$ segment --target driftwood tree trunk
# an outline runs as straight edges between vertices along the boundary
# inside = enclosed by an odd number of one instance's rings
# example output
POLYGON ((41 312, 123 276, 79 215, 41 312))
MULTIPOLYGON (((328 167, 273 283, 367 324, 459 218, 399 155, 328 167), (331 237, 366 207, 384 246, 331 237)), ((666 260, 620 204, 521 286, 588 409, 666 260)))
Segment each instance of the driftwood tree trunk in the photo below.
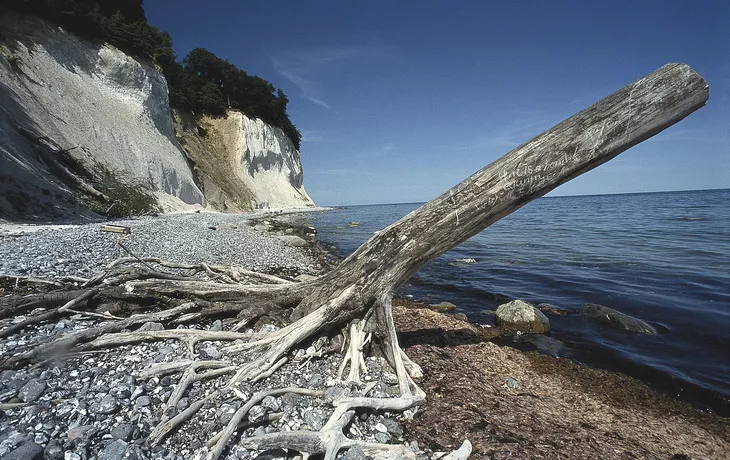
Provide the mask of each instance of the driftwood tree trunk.
POLYGON ((709 85, 686 64, 668 64, 614 93, 516 148, 474 174, 446 192, 375 235, 335 269, 324 277, 294 311, 294 319, 312 313, 342 290, 352 287, 356 290, 349 305, 326 315, 327 326, 334 326, 353 319, 372 306, 387 307, 394 290, 414 275, 420 267, 536 198, 545 194, 562 184, 606 162, 632 146, 654 135, 682 119, 705 104, 709 96, 709 85))
MULTIPOLYGON (((193 381, 232 373, 232 377, 221 392, 234 388, 240 381, 265 379, 286 361, 290 349, 322 332, 337 331, 349 325, 349 345, 340 373, 350 364, 348 379, 359 383, 359 366, 364 343, 374 335, 399 378, 400 398, 343 398, 335 402, 334 414, 322 430, 312 433, 277 433, 241 441, 251 448, 287 447, 312 454, 322 453, 333 459, 342 447, 358 446, 377 458, 408 458, 409 452, 390 445, 367 445, 346 438, 342 431, 359 407, 380 410, 403 410, 422 401, 425 396, 412 379, 421 372, 417 365, 409 360, 399 347, 392 315, 391 301, 394 291, 417 272, 420 267, 539 196, 615 157, 623 151, 670 126, 704 105, 710 93, 707 83, 686 64, 667 64, 507 153, 435 199, 375 235, 331 272, 311 282, 296 283, 228 267, 214 267, 203 264, 189 268, 212 275, 209 282, 156 273, 147 263, 182 268, 156 259, 145 259, 145 268, 119 272, 87 281, 74 301, 62 296, 66 303, 39 319, 59 316, 86 299, 104 295, 130 301, 142 299, 198 299, 155 314, 137 315, 88 330, 70 334, 2 362, 3 367, 18 366, 62 348, 84 350, 148 340, 180 339, 188 343, 192 356, 198 340, 230 341, 240 339, 249 341, 224 348, 224 354, 244 354, 244 365, 230 365, 221 361, 190 361, 161 365, 150 370, 148 375, 186 370, 174 395, 179 398, 193 381), (175 330, 144 332, 119 332, 147 321, 190 322, 209 314, 236 313, 247 308, 257 311, 271 309, 290 311, 291 324, 264 337, 251 337, 231 331, 216 332, 175 330), (238 282, 245 279, 266 283, 254 285, 238 282)), ((212 394, 171 419, 164 418, 149 436, 148 442, 154 445, 212 399, 212 394)), ((218 435, 209 441, 209 459, 217 459, 253 402, 249 402, 218 435)), ((48 298, 11 300, 3 308, 20 308, 45 302, 48 298)), ((312 392, 305 389, 285 389, 289 391, 312 392)), ((461 452, 469 453, 467 444, 461 452)))

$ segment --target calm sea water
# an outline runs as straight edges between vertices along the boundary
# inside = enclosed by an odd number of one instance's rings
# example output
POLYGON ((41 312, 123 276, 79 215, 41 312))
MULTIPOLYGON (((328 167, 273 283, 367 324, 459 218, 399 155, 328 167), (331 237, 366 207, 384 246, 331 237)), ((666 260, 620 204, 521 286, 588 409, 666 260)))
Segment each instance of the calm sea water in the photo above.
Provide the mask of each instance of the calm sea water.
MULTIPOLYGON (((509 300, 519 298, 535 304, 545 302, 572 312, 565 316, 550 316, 552 330, 548 335, 564 344, 564 348, 552 345, 552 352, 595 366, 619 370, 641 378, 655 386, 730 416, 730 240, 730 190, 699 191, 543 198, 538 199, 425 266, 399 293, 428 302, 451 301, 475 323, 493 323, 493 316, 483 313, 509 300), (605 305, 654 324, 662 332, 657 336, 636 335, 600 326, 579 315, 580 306, 588 302, 605 305), (475 264, 453 263, 456 259, 475 258, 475 264)), ((320 243, 333 248, 343 258, 381 229, 418 207, 419 203, 347 207, 298 217, 316 226, 320 243), (358 227, 348 227, 349 220, 361 223, 358 227)))

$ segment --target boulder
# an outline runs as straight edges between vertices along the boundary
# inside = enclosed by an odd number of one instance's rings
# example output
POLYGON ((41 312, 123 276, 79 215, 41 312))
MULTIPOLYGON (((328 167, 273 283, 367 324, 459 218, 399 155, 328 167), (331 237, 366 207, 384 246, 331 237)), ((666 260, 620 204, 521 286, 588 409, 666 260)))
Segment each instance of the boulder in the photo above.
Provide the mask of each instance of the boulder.
POLYGON ((582 306, 580 313, 584 316, 590 317, 600 324, 606 325, 610 327, 630 332, 639 333, 649 335, 656 335, 657 331, 653 326, 641 320, 620 312, 611 308, 596 304, 587 303, 582 306))
POLYGON ((497 325, 501 326, 505 331, 512 331, 530 333, 543 333, 549 331, 550 327, 549 321, 547 317, 535 307, 521 300, 516 300, 506 304, 500 305, 496 311, 496 319, 497 325))

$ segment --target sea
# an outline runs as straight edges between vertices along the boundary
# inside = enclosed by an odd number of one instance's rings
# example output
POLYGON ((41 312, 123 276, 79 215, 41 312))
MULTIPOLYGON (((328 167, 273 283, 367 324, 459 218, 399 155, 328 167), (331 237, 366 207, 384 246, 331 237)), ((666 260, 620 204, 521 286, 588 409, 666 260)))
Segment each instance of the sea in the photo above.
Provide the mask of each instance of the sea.
MULTIPOLYGON (((640 379, 654 387, 695 404, 699 408, 730 417, 730 189, 714 190, 539 198, 429 263, 398 291, 397 295, 428 303, 451 302, 475 324, 494 325, 493 311, 501 304, 518 298, 533 304, 548 303, 569 313, 561 316, 549 315, 551 330, 544 340, 506 339, 511 346, 542 351, 594 367, 623 372, 640 379), (584 303, 602 304, 655 325, 660 334, 654 336, 629 333, 600 325, 578 313, 584 303), (458 260, 474 259, 465 264, 458 260)), ((288 217, 315 226, 319 244, 343 259, 379 231, 423 204, 409 203, 342 207, 288 217)))

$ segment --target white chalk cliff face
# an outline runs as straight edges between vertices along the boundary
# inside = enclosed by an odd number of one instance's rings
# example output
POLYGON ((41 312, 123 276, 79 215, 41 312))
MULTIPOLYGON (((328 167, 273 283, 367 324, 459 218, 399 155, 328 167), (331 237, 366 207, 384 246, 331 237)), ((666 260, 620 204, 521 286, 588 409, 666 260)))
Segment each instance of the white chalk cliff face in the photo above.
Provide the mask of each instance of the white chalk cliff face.
POLYGON ((251 118, 238 111, 233 110, 228 112, 228 116, 224 118, 205 117, 203 122, 211 127, 222 142, 227 156, 225 160, 237 183, 249 190, 252 196, 251 208, 270 209, 313 207, 314 203, 308 195, 303 185, 303 173, 298 150, 280 128, 273 127, 256 118, 251 118))
POLYGON ((304 188, 299 153, 282 130, 232 110, 226 118, 203 117, 199 122, 189 115, 190 121, 176 123, 177 134, 185 142, 185 152, 177 140, 169 105, 167 84, 161 72, 150 63, 129 56, 112 46, 84 40, 40 19, 8 13, 0 16, 0 218, 35 220, 78 216, 90 213, 79 204, 74 191, 55 163, 58 151, 70 149, 67 154, 87 165, 97 162, 136 179, 148 180, 162 193, 160 201, 167 210, 181 209, 179 205, 208 203, 213 208, 226 211, 312 207, 313 203, 304 188), (208 135, 198 135, 198 122, 205 126, 208 135))
MULTIPOLYGON (((196 185, 186 158, 174 136, 169 106, 166 80, 152 64, 131 57, 109 45, 91 43, 38 19, 4 13, 0 20, 0 191, 40 200, 61 215, 68 189, 57 179, 39 157, 29 137, 46 137, 61 149, 73 149, 69 153, 81 161, 92 159, 113 169, 125 171, 134 178, 150 180, 159 190, 190 204, 203 203, 203 194, 196 185)), ((14 207, 0 198, 0 212, 14 207)), ((49 208, 37 212, 54 214, 49 208)))

